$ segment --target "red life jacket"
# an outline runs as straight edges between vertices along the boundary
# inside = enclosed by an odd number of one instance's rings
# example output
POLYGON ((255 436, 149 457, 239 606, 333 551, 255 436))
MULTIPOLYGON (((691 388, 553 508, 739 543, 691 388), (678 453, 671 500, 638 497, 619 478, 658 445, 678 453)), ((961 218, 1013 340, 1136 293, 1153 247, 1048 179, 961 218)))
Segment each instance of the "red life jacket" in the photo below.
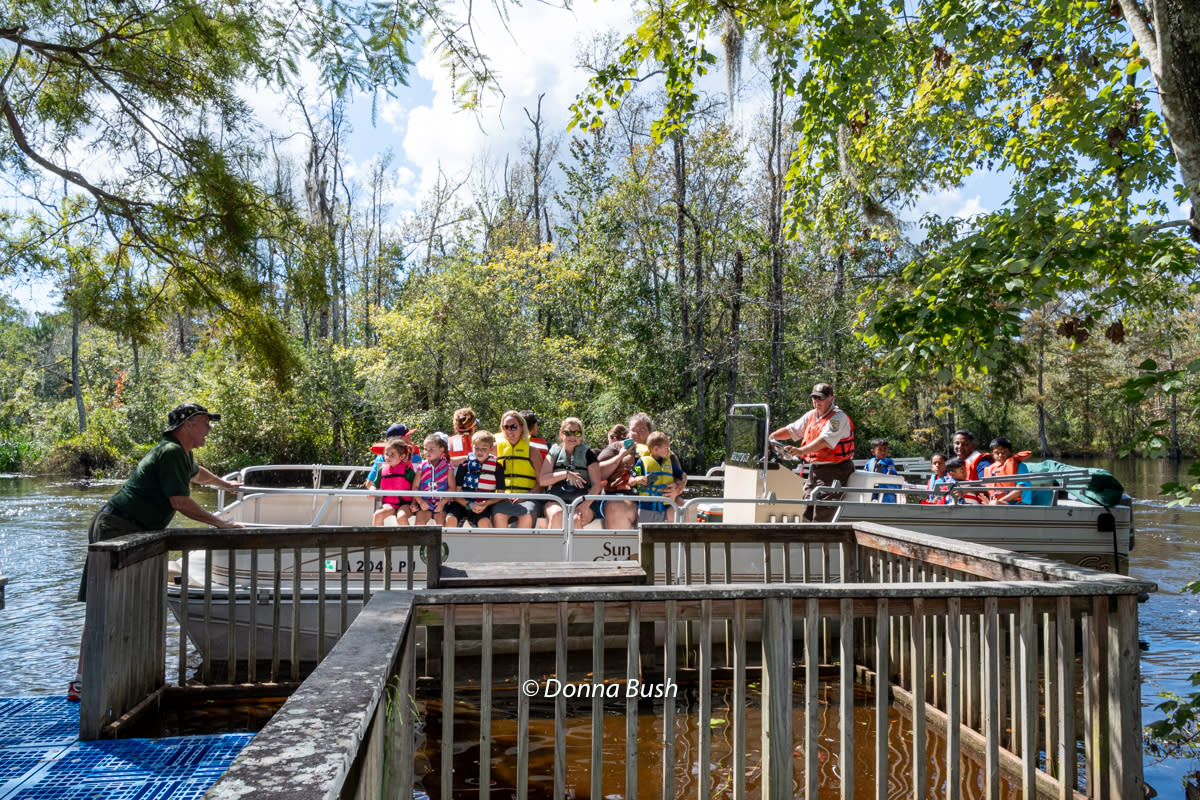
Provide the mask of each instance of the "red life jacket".
MULTIPOLYGON (((854 450, 854 426, 852 420, 846 415, 849 425, 849 429, 845 437, 840 440, 832 447, 824 447, 805 456, 806 462, 837 463, 853 458, 854 450)), ((820 437, 826 422, 832 418, 839 410, 836 406, 831 406, 830 411, 823 416, 818 417, 812 411, 813 417, 806 426, 802 434, 801 447, 806 446, 820 437)))
POLYGON ((457 432, 448 438, 447 457, 452 460, 464 458, 473 451, 472 438, 472 433, 468 431, 466 432, 457 432))
MULTIPOLYGON (((385 464, 379 475, 379 489, 384 490, 404 491, 413 489, 411 478, 415 477, 409 461, 405 460, 394 466, 385 464)), ((386 496, 381 499, 384 504, 399 506, 401 502, 407 503, 412 502, 413 497, 391 496, 386 496)))

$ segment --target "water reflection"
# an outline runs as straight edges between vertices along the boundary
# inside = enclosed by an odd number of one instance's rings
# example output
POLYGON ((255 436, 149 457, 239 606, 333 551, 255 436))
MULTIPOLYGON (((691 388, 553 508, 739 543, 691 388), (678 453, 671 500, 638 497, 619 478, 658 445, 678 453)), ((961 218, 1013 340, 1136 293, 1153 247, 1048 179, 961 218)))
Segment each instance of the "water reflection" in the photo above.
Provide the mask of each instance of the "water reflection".
MULTIPOLYGON (((733 689, 716 682, 710 719, 701 720, 694 691, 676 701, 677 716, 672 730, 675 749, 672 771, 675 797, 700 796, 702 770, 707 771, 708 797, 732 797, 734 782, 733 689), (712 737, 708 764, 700 764, 699 725, 706 724, 712 737)), ((481 755, 478 684, 462 684, 455 688, 452 797, 476 797, 481 755)), ((497 798, 517 798, 518 727, 514 691, 494 696, 491 726, 490 795, 497 798)), ((837 685, 822 683, 817 704, 817 798, 832 800, 841 796, 844 773, 839 757, 841 732, 837 685)), ((592 726, 589 701, 568 701, 565 734, 565 797, 591 798, 592 726)), ((528 797, 535 800, 554 797, 555 733, 552 703, 531 703, 529 727, 528 797)), ((663 708, 659 703, 639 709, 635 754, 638 795, 659 796, 663 782, 663 708)), ((626 720, 623 703, 606 705, 601 734, 601 797, 610 800, 627 796, 626 720)), ((914 797, 912 722, 894 706, 888 719, 887 798, 914 797)), ((858 686, 854 715, 854 784, 856 796, 874 796, 877 766, 872 746, 876 730, 873 695, 858 686)), ((416 773, 419 788, 433 798, 441 794, 441 756, 442 704, 432 697, 418 704, 421 730, 429 732, 428 746, 418 749, 416 773)), ((752 692, 745 713, 745 786, 747 799, 761 796, 761 708, 752 692)), ((946 798, 946 741, 932 731, 928 736, 926 754, 927 798, 946 798)), ((977 762, 966 757, 961 764, 961 796, 967 800, 986 796, 983 770, 977 762)), ((806 753, 802 742, 793 751, 794 796, 804 796, 806 753)), ((793 739, 803 742, 807 714, 802 706, 792 710, 793 739)), ((1008 779, 1000 780, 1000 798, 1017 798, 1020 789, 1008 779)), ((803 682, 794 685, 794 698, 804 697, 803 682)))

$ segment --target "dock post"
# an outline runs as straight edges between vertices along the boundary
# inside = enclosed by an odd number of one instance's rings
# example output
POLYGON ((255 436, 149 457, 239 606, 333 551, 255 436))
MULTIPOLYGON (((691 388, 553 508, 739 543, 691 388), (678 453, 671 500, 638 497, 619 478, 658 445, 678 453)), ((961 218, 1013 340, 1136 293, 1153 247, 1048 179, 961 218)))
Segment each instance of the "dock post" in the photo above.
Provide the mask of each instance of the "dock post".
MULTIPOLYGON (((786 597, 769 597, 763 599, 762 747, 762 776, 763 796, 765 800, 790 800, 793 796, 793 733, 791 707, 792 701, 792 618, 791 598, 786 597)), ((806 708, 805 719, 817 712, 816 708, 806 708)), ((806 634, 812 629, 811 617, 806 625, 806 634)), ((814 658, 811 648, 807 653, 807 658, 814 658)))
POLYGON ((1137 597, 1133 595, 1120 595, 1110 601, 1110 612, 1108 616, 1107 645, 1108 718, 1111 722, 1108 733, 1109 795, 1115 798, 1141 797, 1143 790, 1142 741, 1140 703, 1140 677, 1137 610, 1137 597))

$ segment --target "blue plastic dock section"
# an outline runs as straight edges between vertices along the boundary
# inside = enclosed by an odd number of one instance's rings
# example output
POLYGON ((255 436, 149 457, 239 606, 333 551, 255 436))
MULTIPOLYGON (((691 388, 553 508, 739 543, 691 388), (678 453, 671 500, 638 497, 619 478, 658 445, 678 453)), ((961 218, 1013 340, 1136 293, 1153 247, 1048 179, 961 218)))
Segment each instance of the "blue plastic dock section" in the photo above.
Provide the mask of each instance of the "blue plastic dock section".
POLYGON ((0 800, 44 800, 104 798, 108 800, 188 800, 201 797, 254 735, 249 733, 150 739, 135 739, 77 742, 79 720, 78 705, 59 698, 0 699, 0 800))

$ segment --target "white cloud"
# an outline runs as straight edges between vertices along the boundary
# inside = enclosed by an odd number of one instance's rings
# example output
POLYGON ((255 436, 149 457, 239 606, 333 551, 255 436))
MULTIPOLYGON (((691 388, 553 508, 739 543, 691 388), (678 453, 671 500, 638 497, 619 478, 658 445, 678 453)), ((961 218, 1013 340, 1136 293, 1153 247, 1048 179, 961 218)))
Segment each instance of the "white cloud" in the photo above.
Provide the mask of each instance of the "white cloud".
POLYGON ((919 215, 931 213, 943 217, 957 217, 965 219, 989 211, 983 204, 981 195, 977 194, 967 198, 959 187, 926 194, 916 204, 915 209, 919 215))
POLYGON ((543 132, 559 136, 566 128, 571 104, 589 76, 575 67, 578 47, 593 34, 627 23, 630 17, 629 5, 618 0, 584 1, 569 11, 540 2, 508 7, 507 31, 491 6, 475 5, 474 31, 498 75, 503 96, 488 97, 479 112, 464 112, 456 106, 449 74, 437 57, 427 49, 416 65, 416 75, 428 82, 431 90, 427 100, 411 107, 404 124, 401 156, 419 176, 415 188, 417 196, 429 190, 436 182, 439 167, 451 180, 466 178, 473 162, 485 151, 499 158, 517 153, 521 140, 530 136, 532 128, 524 109, 536 116, 539 93, 545 95, 542 101, 543 132))

